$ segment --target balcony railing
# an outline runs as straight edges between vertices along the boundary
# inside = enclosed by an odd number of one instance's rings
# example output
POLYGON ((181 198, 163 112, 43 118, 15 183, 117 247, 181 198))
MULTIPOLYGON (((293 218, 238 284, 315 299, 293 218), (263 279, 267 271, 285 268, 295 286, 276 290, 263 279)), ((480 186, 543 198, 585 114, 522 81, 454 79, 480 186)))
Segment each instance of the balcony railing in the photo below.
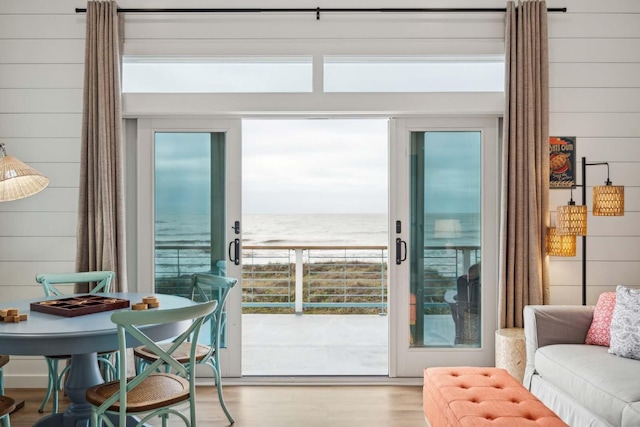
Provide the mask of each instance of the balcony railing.
MULTIPOLYGON (((388 252, 386 246, 247 246, 243 246, 242 289, 242 304, 245 311, 270 312, 281 309, 292 310, 298 313, 308 310, 339 310, 343 312, 374 312, 385 313, 387 308, 387 268, 388 252)), ((425 269, 432 272, 425 276, 424 291, 424 308, 447 308, 444 298, 445 291, 455 289, 456 278, 465 272, 471 264, 479 261, 479 247, 426 247, 425 252, 425 269)), ((188 296, 191 273, 211 271, 210 246, 197 246, 157 245, 156 250, 156 291, 188 296)))
POLYGON ((262 307, 274 307, 293 308, 298 314, 310 308, 353 309, 375 309, 386 312, 387 297, 386 282, 387 260, 387 246, 244 246, 243 251, 243 307, 255 308, 262 307))

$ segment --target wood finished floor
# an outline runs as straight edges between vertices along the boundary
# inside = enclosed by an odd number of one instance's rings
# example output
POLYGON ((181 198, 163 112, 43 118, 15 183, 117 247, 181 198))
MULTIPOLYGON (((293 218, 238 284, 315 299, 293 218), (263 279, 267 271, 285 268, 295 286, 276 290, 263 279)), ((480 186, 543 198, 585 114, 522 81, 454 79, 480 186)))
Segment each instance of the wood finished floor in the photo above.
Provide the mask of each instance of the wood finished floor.
MULTIPOLYGON (((422 388, 415 386, 225 386, 224 390, 227 406, 235 419, 234 427, 408 427, 423 427, 427 425, 424 419, 422 408, 422 388)), ((7 389, 6 394, 17 400, 23 398, 26 402, 25 407, 11 415, 11 427, 30 427, 43 415, 38 413, 37 409, 44 394, 44 389, 7 389)), ((218 403, 215 387, 197 387, 197 422, 208 427, 220 427, 229 425, 218 403)), ((68 404, 68 399, 64 398, 60 403, 63 410, 68 404)), ((183 425, 177 421, 170 426, 183 425)))

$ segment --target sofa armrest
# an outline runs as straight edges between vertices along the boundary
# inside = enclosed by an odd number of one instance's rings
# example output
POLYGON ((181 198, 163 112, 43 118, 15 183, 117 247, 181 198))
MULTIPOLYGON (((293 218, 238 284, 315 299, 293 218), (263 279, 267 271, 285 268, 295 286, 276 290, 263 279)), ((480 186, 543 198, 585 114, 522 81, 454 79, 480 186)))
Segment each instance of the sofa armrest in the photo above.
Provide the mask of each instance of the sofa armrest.
POLYGON ((529 389, 531 378, 535 372, 535 354, 538 348, 548 345, 557 344, 583 344, 593 319, 594 306, 556 305, 533 305, 524 307, 524 325, 526 352, 526 366, 524 384, 529 389))

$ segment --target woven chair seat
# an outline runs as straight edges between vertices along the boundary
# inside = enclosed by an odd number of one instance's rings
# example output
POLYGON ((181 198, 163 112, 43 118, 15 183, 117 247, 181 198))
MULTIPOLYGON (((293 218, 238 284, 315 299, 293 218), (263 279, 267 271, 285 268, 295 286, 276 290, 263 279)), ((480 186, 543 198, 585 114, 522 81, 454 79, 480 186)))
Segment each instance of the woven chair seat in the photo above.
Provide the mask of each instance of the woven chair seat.
POLYGON ((0 396, 0 417, 4 416, 12 412, 15 408, 16 404, 15 400, 10 397, 6 396, 0 396))
MULTIPOLYGON (((172 357, 180 363, 184 364, 188 362, 192 344, 191 342, 184 342, 172 353, 172 357)), ((134 349, 134 355, 142 359, 152 362, 156 361, 158 357, 152 350, 145 346, 141 346, 134 349)), ((210 352, 210 347, 198 344, 197 343, 196 354, 196 361, 201 361, 210 352)), ((167 351, 173 343, 163 343, 158 345, 162 350, 167 351)))
MULTIPOLYGON (((152 374, 141 382, 138 386, 131 390, 127 394, 127 412, 147 412, 167 405, 189 400, 190 396, 189 387, 189 382, 185 379, 176 375, 170 374, 152 374)), ((95 406, 99 406, 106 400, 119 390, 120 385, 120 381, 113 381, 95 386, 87 390, 86 397, 87 401, 95 406)), ((109 407, 109 411, 119 411, 120 407, 119 400, 109 407)))

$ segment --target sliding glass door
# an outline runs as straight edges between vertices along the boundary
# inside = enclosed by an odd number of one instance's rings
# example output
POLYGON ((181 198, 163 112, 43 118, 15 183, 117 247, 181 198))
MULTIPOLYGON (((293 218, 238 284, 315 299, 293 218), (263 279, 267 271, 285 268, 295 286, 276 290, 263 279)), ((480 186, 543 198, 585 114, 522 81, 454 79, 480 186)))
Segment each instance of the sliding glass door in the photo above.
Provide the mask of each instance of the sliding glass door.
MULTIPOLYGON (((153 287, 152 292, 190 297, 191 276, 195 273, 208 273, 239 278, 239 284, 230 295, 223 321, 221 363, 225 375, 240 376, 241 252, 240 200, 240 152, 239 121, 187 120, 153 120, 140 120, 138 130, 146 135, 139 140, 148 142, 148 153, 152 162, 147 169, 151 176, 150 217, 138 224, 147 231, 153 249, 150 263, 153 287)), ((201 336, 209 336, 206 329, 201 336)))
POLYGON ((419 376, 422 369, 429 366, 448 365, 488 365, 493 360, 493 332, 496 322, 496 275, 498 168, 496 119, 452 119, 394 120, 392 124, 391 177, 391 244, 395 251, 391 264, 390 287, 392 306, 392 330, 396 331, 392 353, 392 376, 419 376))

